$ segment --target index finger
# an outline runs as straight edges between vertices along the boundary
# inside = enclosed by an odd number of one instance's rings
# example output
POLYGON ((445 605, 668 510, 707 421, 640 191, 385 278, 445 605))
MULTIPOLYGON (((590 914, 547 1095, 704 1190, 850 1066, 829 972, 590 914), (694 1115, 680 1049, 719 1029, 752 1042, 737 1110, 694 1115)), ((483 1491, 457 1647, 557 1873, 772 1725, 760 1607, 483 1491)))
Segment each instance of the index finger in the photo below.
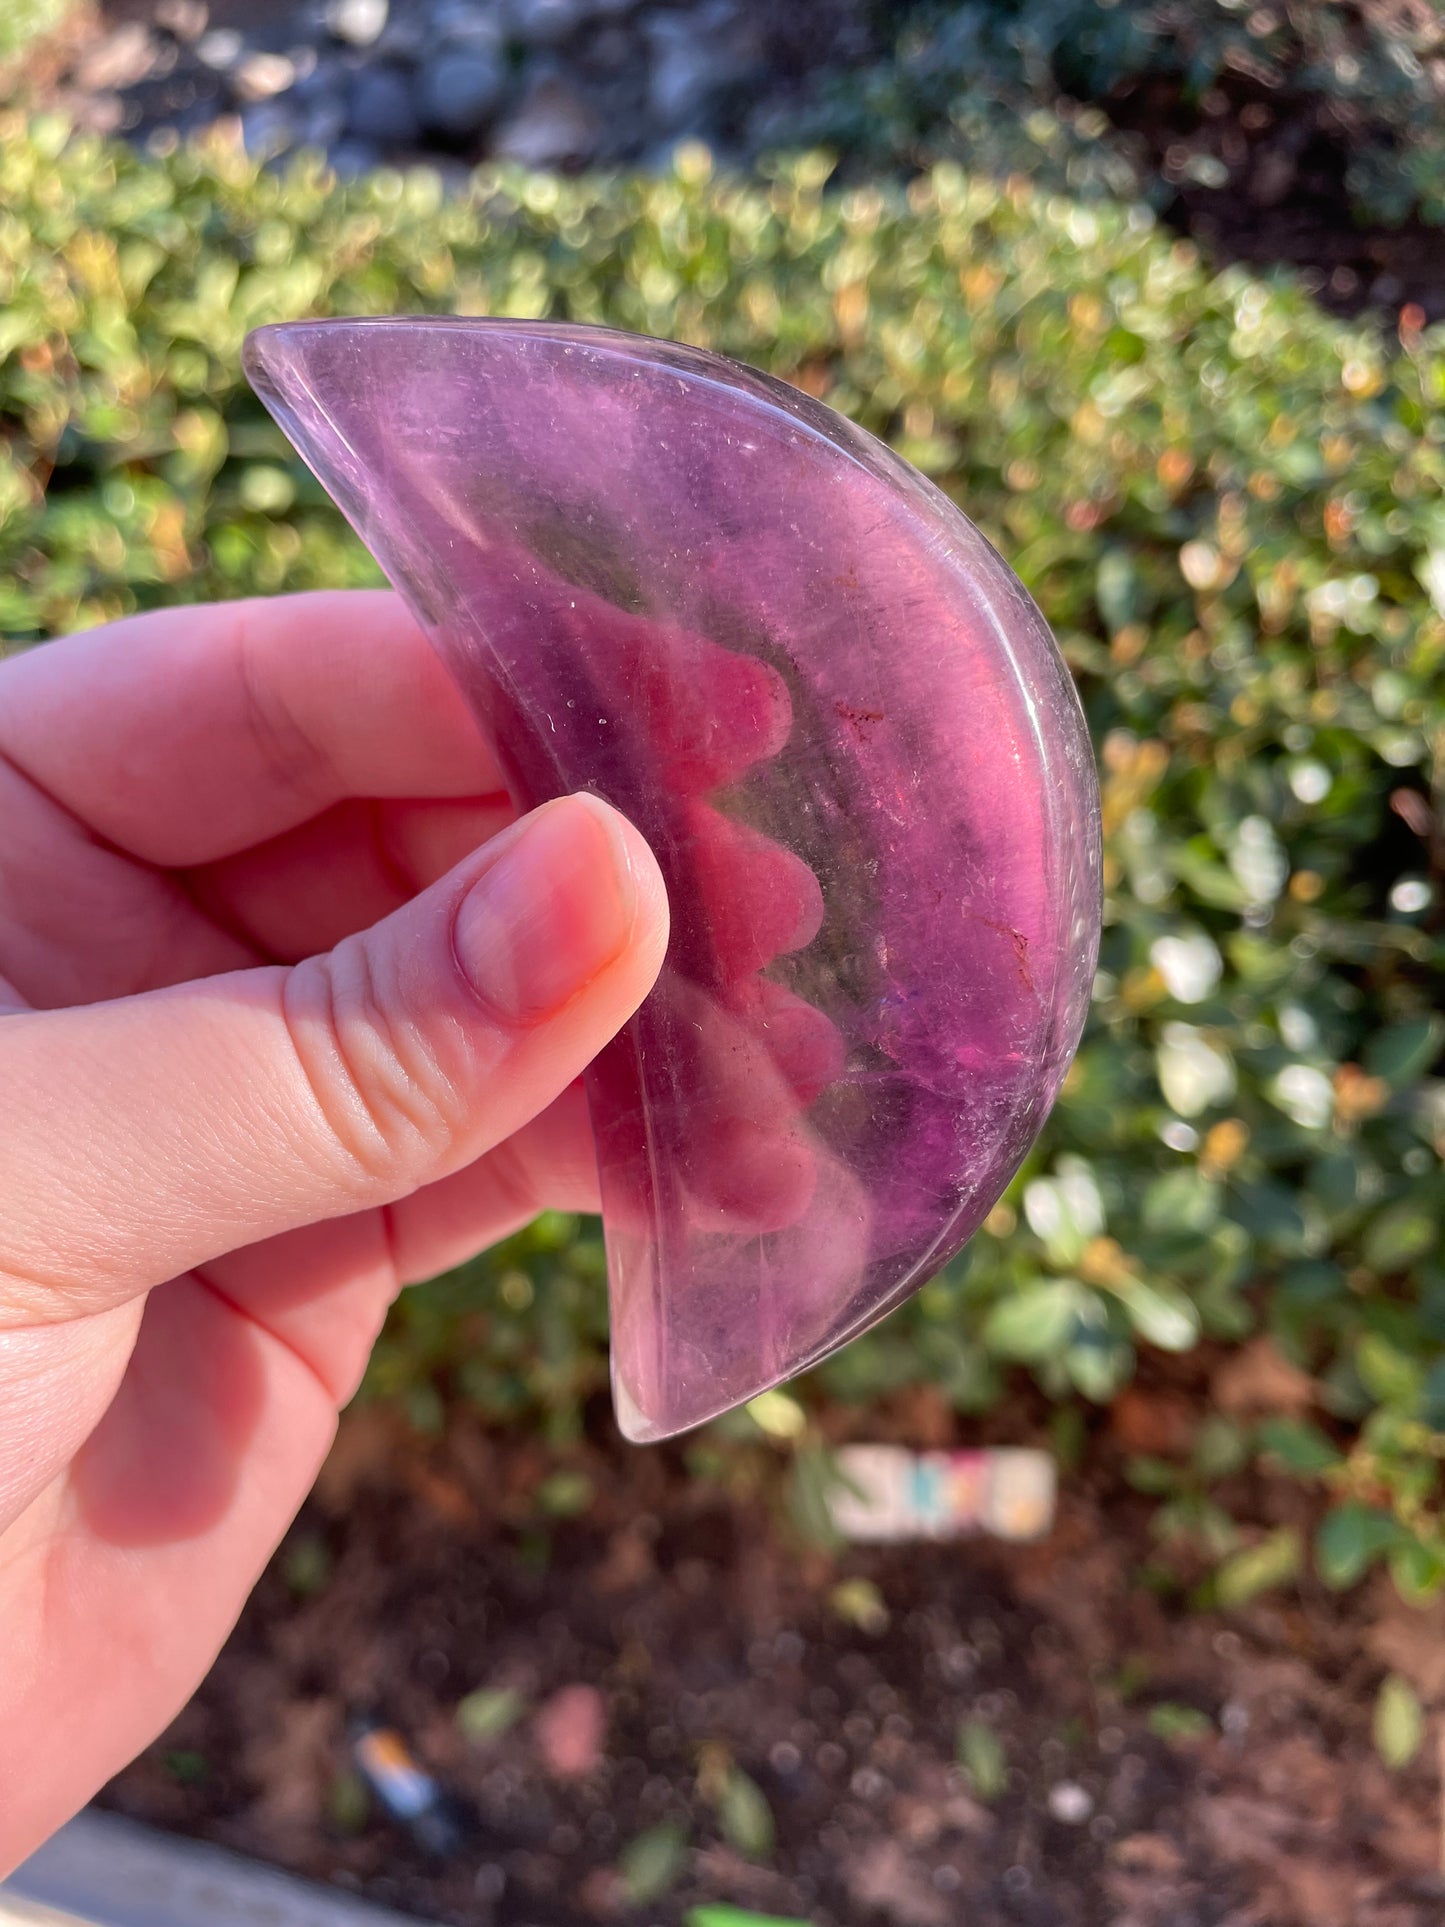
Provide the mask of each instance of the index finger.
POLYGON ((153 611, 47 644, 0 664, 0 755, 111 844, 164 867, 206 863, 278 835, 348 797, 485 797, 503 789, 497 763, 459 691, 398 596, 389 591, 328 591, 153 611))

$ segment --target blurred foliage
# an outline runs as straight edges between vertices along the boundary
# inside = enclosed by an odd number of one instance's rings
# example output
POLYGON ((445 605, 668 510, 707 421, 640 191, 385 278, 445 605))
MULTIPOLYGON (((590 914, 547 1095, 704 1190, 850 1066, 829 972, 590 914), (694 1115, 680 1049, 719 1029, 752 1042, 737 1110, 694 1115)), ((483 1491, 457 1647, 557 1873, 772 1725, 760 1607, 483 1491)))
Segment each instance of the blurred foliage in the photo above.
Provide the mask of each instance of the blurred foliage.
MULTIPOLYGON (((1441 1076, 1441 699, 1445 644, 1445 334, 1384 335, 1325 318, 1290 284, 1208 273, 1140 210, 1088 206, 939 169, 904 192, 828 188, 828 163, 809 156, 750 186, 714 179, 702 150, 683 149, 672 177, 607 184, 490 173, 454 198, 426 171, 339 185, 315 161, 261 174, 230 150, 183 151, 164 163, 15 119, 0 124, 0 625, 17 642, 168 602, 375 580, 375 569, 244 385, 237 356, 248 327, 294 314, 427 309, 601 322, 705 345, 772 369, 889 439, 968 509, 1038 597, 1079 680, 1101 762, 1107 843, 1106 928, 1089 1032, 1046 1136, 963 1260, 814 1377, 801 1396, 866 1401, 927 1378, 964 1412, 985 1409, 1020 1366, 1057 1402, 1111 1400, 1146 1345, 1178 1350, 1262 1330, 1319 1384, 1320 1431, 1283 1418, 1260 1447, 1338 1494, 1317 1554, 1335 1584, 1386 1558, 1406 1592, 1425 1593, 1445 1575, 1440 1464, 1445 1448, 1445 1080, 1441 1076)), ((551 1215, 467 1269, 401 1300, 375 1357, 368 1389, 436 1425, 448 1397, 567 1436, 605 1380, 604 1251, 595 1225, 551 1215)), ((1228 1582, 1245 1594, 1262 1576, 1246 1565, 1228 1582)))
POLYGON ((25 50, 29 43, 57 27, 74 5, 74 0, 5 0, 0 12, 0 62, 9 61, 25 50))
MULTIPOLYGON (((1142 146, 1112 126, 1104 109, 1130 85, 1158 80, 1176 86, 1187 109, 1223 83, 1256 100, 1318 103, 1320 124, 1349 150, 1348 185, 1352 208, 1361 219, 1394 224, 1417 212, 1430 222, 1445 222, 1445 9, 1435 0, 1049 0, 916 0, 877 10, 881 55, 869 66, 829 77, 803 125, 804 138, 838 147, 855 167, 927 167, 946 157, 994 174, 1018 169, 1075 192, 1167 198, 1170 186, 1157 178, 1142 146)), ((1224 187, 1229 176, 1216 156, 1200 153, 1185 163, 1204 186, 1224 187)))
POLYGON ((1373 1726, 1376 1748, 1386 1765, 1398 1771, 1409 1764, 1419 1752, 1424 1736, 1424 1714, 1411 1684, 1398 1674, 1389 1674, 1382 1683, 1376 1704, 1373 1726))
POLYGON ((987 1722, 976 1718, 964 1721, 958 1732, 956 1750, 958 1760, 968 1774, 972 1790, 978 1798, 987 1803, 997 1800, 1005 1790, 1007 1779, 1007 1759, 1002 1743, 994 1730, 987 1722))

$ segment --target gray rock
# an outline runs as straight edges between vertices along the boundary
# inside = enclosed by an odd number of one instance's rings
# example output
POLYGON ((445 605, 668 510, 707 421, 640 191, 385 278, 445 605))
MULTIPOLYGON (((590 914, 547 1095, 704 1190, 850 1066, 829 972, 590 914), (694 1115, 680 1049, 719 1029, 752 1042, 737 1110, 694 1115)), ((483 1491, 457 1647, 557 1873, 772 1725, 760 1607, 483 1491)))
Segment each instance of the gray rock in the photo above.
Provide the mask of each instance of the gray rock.
POLYGON ((499 48, 503 38, 506 10, 499 0, 433 0, 426 25, 428 43, 446 41, 458 44, 483 42, 490 47, 499 48))
POLYGON ((695 126, 716 94, 745 80, 758 67, 761 50, 756 24, 744 17, 734 0, 710 0, 708 4, 689 14, 660 14, 645 21, 645 30, 653 48, 648 102, 653 116, 661 129, 679 131, 695 126))
POLYGON ((205 32, 196 43, 194 50, 197 58, 206 66, 218 71, 223 71, 231 67, 242 55, 244 43, 240 33, 228 28, 220 28, 205 32))
POLYGON ((507 72, 500 48, 469 42, 463 45, 444 44, 420 71, 416 84, 416 105, 425 126, 455 138, 478 132, 488 123, 500 105, 505 91, 507 72))
POLYGON ((375 45, 372 53, 376 58, 415 65, 424 57, 434 38, 423 15, 412 13, 390 16, 386 29, 375 45))
POLYGON ((347 126, 351 133, 385 146, 411 145, 420 137, 420 126, 410 86, 405 76, 393 67, 375 66, 363 69, 354 76, 347 111, 347 126))
POLYGON ((208 8, 203 0, 157 0, 155 11, 156 24, 182 42, 193 42, 205 32, 208 24, 208 8))
POLYGON ((624 73, 639 57, 640 51, 633 36, 623 27, 618 25, 607 25, 595 34, 587 50, 588 64, 600 73, 609 74, 624 73))
POLYGON ((596 116, 581 95, 558 74, 547 74, 537 80, 520 106, 497 130, 492 146, 496 154, 530 168, 547 169, 589 158, 600 130, 596 116))
MULTIPOLYGON (((77 65, 77 78, 82 88, 96 92, 114 91, 131 85, 154 70, 158 48, 142 23, 135 22, 122 26, 93 45, 83 53, 77 65)), ((236 35, 237 52, 241 43, 236 35)))
POLYGON ((326 10, 326 24, 335 38, 357 47, 368 47, 378 40, 387 24, 390 0, 331 0, 326 10))
POLYGON ((331 166, 337 175, 345 179, 361 178, 381 166, 383 157, 380 150, 373 142, 355 137, 349 137, 339 141, 331 148, 328 157, 331 166))
POLYGON ((339 93, 319 94, 305 107, 298 120, 298 144, 328 152, 343 136, 347 123, 347 105, 339 93))
POLYGON ((509 0, 509 23, 517 38, 526 45, 534 47, 557 47, 569 39, 581 24, 589 11, 587 0, 509 0))
POLYGON ((319 103, 343 100, 350 83, 350 71, 338 63, 328 61, 315 67, 299 78, 287 97, 297 107, 309 108, 319 103))
POLYGON ((292 88, 297 78, 295 63, 284 56, 265 52, 254 52, 243 57, 232 70, 231 80, 234 91, 243 101, 258 102, 269 99, 292 88))
POLYGON ((712 49, 701 39, 691 17, 660 14, 645 24, 652 51, 649 102, 652 114, 662 126, 671 130, 686 124, 696 115, 714 87, 712 49))
POLYGON ((266 100, 246 106, 239 115, 245 151, 257 160, 268 161, 290 150, 297 142, 298 126, 296 117, 287 105, 277 100, 266 100))

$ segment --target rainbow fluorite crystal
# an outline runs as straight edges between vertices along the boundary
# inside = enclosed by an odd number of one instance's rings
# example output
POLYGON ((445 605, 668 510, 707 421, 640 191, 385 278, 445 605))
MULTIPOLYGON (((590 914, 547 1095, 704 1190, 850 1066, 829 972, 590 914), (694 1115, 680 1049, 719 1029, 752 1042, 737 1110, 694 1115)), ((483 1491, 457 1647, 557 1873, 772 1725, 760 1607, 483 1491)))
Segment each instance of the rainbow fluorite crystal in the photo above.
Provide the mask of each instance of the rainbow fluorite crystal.
POLYGON ((787 1378, 874 1322, 940 1268, 980 1224, 1041 1128, 1079 1039, 1096 959, 1100 889, 1097 785, 1078 699, 1048 629, 1020 583, 969 521, 917 472, 838 415, 792 388, 708 353, 598 329, 532 322, 401 318, 280 324, 252 336, 246 358, 254 386, 425 625, 495 745, 519 808, 586 787, 624 811, 650 841, 669 885, 673 936, 657 988, 588 1074, 609 1254, 615 1404, 627 1435, 650 1440, 685 1429, 787 1378))

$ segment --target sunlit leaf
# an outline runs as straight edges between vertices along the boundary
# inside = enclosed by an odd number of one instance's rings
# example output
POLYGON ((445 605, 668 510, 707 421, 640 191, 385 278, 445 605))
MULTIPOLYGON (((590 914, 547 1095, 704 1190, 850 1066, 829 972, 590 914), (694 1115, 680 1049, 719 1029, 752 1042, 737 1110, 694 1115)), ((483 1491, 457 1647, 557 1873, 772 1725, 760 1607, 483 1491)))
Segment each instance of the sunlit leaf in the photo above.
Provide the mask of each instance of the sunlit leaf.
POLYGON ((957 1759, 967 1772, 974 1792, 980 1800, 991 1803, 1000 1797, 1006 1786, 1007 1774, 1007 1758, 1002 1744, 993 1727, 983 1720, 972 1718, 963 1722, 958 1731, 956 1746, 957 1759))
POLYGON ((499 1738, 513 1727, 527 1708, 525 1696, 512 1688, 483 1688, 470 1693, 457 1704, 455 1715, 457 1726, 467 1739, 476 1744, 486 1744, 499 1738))
POLYGON ((1337 1508, 1323 1521, 1316 1538, 1316 1563, 1323 1582, 1335 1589, 1343 1589, 1356 1583, 1373 1564, 1402 1537, 1402 1528, 1390 1514, 1350 1500, 1337 1508))
POLYGON ((1420 1702, 1409 1682, 1393 1672, 1387 1676, 1381 1685, 1374 1709, 1373 1732, 1377 1751, 1387 1766, 1397 1770, 1409 1764, 1419 1751, 1424 1735, 1424 1718, 1420 1702))
POLYGON ((1217 1603, 1226 1609, 1243 1606, 1262 1593, 1279 1588, 1293 1580, 1300 1566, 1301 1548, 1298 1534, 1291 1528, 1281 1528, 1263 1540, 1232 1555, 1214 1572, 1213 1591, 1217 1603))
POLYGON ((1434 1014, 1382 1029, 1370 1038, 1364 1054, 1364 1068, 1395 1086, 1407 1086, 1431 1068, 1445 1038, 1445 1022, 1434 1014))
POLYGON ((727 1843, 748 1859, 765 1860, 772 1851, 776 1830, 772 1812, 764 1793, 749 1776, 734 1766, 726 1774, 717 1805, 718 1826, 727 1843))
POLYGON ((1184 1292, 1156 1280, 1131 1279, 1119 1283, 1115 1289, 1140 1337, 1163 1350, 1182 1351, 1190 1349, 1198 1340, 1200 1329, 1198 1309, 1184 1292))
POLYGON ((686 1865, 688 1846, 686 1830, 677 1823, 660 1824, 635 1837, 622 1852, 617 1866, 626 1898, 632 1905, 646 1905, 664 1896, 677 1881, 686 1865))
POLYGON ((1004 1356, 1024 1360, 1049 1356, 1061 1347, 1073 1327, 1082 1288, 1073 1279, 1038 1280, 1017 1287, 993 1307, 983 1327, 984 1342, 1004 1356))

